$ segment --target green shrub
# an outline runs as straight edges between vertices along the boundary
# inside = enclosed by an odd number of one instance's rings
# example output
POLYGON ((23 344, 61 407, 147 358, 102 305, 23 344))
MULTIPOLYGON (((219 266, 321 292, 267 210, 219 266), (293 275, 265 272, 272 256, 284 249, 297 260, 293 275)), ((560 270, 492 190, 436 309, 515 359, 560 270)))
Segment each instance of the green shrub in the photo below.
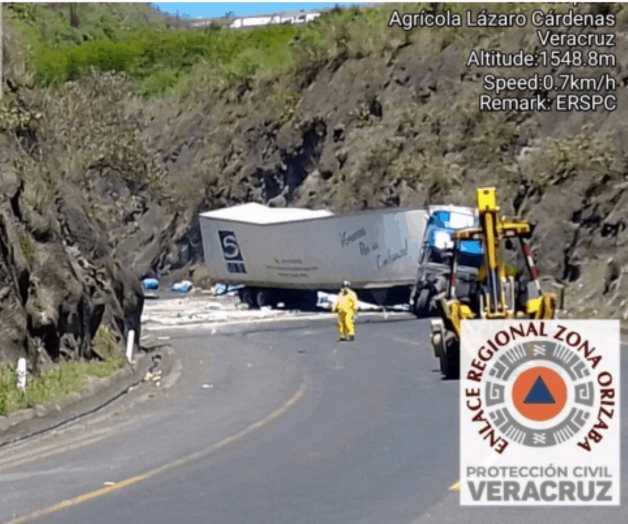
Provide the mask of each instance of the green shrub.
POLYGON ((22 232, 19 237, 19 241, 20 247, 22 254, 29 265, 32 266, 36 259, 36 250, 34 246, 34 241, 30 233, 26 232, 22 232))
POLYGON ((364 56, 391 48, 401 42, 404 35, 387 27, 390 7, 365 10, 353 9, 339 9, 323 15, 315 22, 302 26, 283 25, 239 31, 224 30, 217 27, 201 29, 170 29, 162 20, 143 22, 140 17, 141 9, 127 6, 131 11, 131 16, 123 7, 100 5, 79 6, 79 28, 69 27, 66 9, 36 6, 30 11, 18 10, 12 17, 28 40, 36 82, 46 86, 55 86, 91 73, 109 71, 123 73, 133 81, 138 91, 144 96, 161 95, 169 91, 190 88, 190 79, 210 86, 219 83, 218 79, 225 79, 228 85, 256 77, 276 78, 286 73, 310 73, 332 59, 364 56))
POLYGON ((99 326, 92 342, 92 349, 101 359, 106 360, 112 358, 119 353, 118 347, 114 338, 109 328, 104 325, 99 326))

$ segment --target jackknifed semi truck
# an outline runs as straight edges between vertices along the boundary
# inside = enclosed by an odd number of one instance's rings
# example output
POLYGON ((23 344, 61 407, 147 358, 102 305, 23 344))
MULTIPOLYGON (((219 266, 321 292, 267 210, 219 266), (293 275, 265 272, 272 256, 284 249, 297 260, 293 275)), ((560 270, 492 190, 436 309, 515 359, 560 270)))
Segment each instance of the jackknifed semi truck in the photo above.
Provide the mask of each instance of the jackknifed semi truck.
POLYGON ((233 286, 240 286, 238 292, 240 299, 251 307, 278 306, 309 308, 316 305, 317 291, 336 292, 344 280, 349 281, 361 300, 381 305, 408 304, 411 286, 415 283, 421 246, 428 213, 425 208, 388 208, 336 215, 328 210, 313 210, 297 208, 272 208, 253 202, 199 214, 205 262, 213 281, 233 286))

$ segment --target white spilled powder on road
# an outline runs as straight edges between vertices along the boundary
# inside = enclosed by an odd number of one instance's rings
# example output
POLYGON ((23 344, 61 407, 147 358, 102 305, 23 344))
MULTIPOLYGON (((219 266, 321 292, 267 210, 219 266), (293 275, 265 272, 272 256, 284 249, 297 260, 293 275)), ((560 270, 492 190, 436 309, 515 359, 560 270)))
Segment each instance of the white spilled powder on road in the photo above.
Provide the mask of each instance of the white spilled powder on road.
MULTIPOLYGON (((238 301, 237 297, 223 296, 218 297, 206 294, 192 294, 181 298, 174 298, 151 300, 145 300, 142 318, 143 327, 149 330, 157 330, 165 328, 211 326, 218 326, 227 324, 279 320, 290 318, 323 318, 330 315, 327 311, 306 312, 267 308, 259 309, 249 309, 238 301)), ((319 307, 329 310, 336 296, 323 293, 319 293, 319 307)), ((361 302, 359 306, 360 311, 380 311, 377 306, 361 302)))
POLYGON ((178 326, 211 323, 218 323, 231 320, 251 320, 290 316, 296 314, 290 311, 266 309, 254 310, 247 309, 241 305, 233 297, 215 297, 204 295, 190 295, 183 298, 154 300, 145 302, 142 318, 142 324, 146 326, 156 325, 165 326, 178 326))

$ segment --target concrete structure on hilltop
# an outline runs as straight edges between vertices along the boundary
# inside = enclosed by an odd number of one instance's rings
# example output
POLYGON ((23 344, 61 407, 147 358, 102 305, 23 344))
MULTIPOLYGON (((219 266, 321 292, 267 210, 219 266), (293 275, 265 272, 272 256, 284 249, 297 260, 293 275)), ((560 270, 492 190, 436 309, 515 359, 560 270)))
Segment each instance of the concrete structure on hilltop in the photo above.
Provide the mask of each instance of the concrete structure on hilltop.
POLYGON ((259 27, 284 24, 302 24, 311 22, 318 18, 322 13, 317 11, 298 11, 296 12, 286 12, 267 15, 262 15, 243 17, 211 19, 196 19, 188 23, 192 27, 206 27, 214 23, 224 24, 231 29, 237 29, 259 27))
POLYGON ((240 17, 236 19, 228 26, 233 29, 282 24, 299 24, 308 23, 314 20, 320 16, 321 12, 287 12, 270 15, 266 15, 250 17, 240 17))

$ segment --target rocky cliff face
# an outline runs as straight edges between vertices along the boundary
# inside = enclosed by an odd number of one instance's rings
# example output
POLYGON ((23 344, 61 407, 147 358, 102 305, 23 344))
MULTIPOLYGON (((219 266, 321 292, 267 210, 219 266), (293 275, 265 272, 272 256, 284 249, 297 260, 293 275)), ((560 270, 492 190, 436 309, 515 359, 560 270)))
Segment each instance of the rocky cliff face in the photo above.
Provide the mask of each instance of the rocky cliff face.
POLYGON ((496 185, 505 212, 524 216, 537 224, 534 241, 541 272, 569 285, 568 304, 576 315, 628 317, 628 219, 626 213, 628 202, 628 32, 625 15, 617 25, 617 96, 621 104, 614 113, 483 113, 478 110, 479 73, 464 67, 464 59, 473 45, 505 49, 534 48, 536 36, 530 28, 495 31, 465 30, 410 33, 397 32, 369 48, 350 48, 342 38, 326 59, 307 59, 284 78, 252 77, 226 88, 198 85, 187 94, 152 100, 138 100, 123 77, 107 74, 87 77, 54 90, 13 86, 5 96, 0 117, 0 329, 5 342, 0 351, 2 360, 26 353, 32 358, 89 355, 100 326, 108 326, 120 339, 129 327, 138 327, 141 304, 140 277, 153 272, 168 278, 190 275, 202 258, 197 212, 251 200, 277 206, 328 207, 335 211, 439 203, 473 205, 475 186, 496 185))
MULTIPOLYGON (((38 93, 14 91, 4 94, 7 98, 1 118, 4 129, 0 141, 0 149, 3 153, 0 168, 0 310, 2 342, 0 349, 0 361, 14 361, 17 356, 28 356, 35 369, 59 359, 99 356, 104 357, 125 339, 129 329, 135 329, 139 338, 143 296, 137 277, 126 261, 111 248, 113 213, 101 215, 91 196, 99 192, 81 185, 70 172, 81 153, 57 127, 53 132, 48 126, 55 122, 54 106, 38 93), (45 114, 37 111, 39 105, 48 106, 45 114)), ((115 200, 101 192, 100 196, 109 200, 109 206, 115 206, 115 200)), ((69 115, 71 123, 79 128, 78 122, 69 115)))
MULTIPOLYGON (((90 221, 87 211, 63 189, 49 194, 51 201, 43 202, 41 208, 35 209, 29 199, 30 183, 5 167, 0 174, 0 306, 3 342, 0 348, 0 361, 14 361, 17 356, 27 355, 35 366, 44 365, 52 359, 90 357, 100 349, 92 345, 99 329, 107 325, 121 342, 129 329, 136 329, 139 336, 139 318, 143 299, 136 277, 113 257, 101 231, 90 221)), ((99 348, 106 352, 110 348, 99 348)))
MULTIPOLYGON (((568 305, 573 315, 628 318, 628 98, 628 10, 618 14, 615 79, 619 108, 612 113, 485 113, 478 110, 478 96, 482 89, 479 72, 463 65, 469 50, 476 45, 508 51, 535 48, 536 36, 532 28, 479 32, 473 29, 437 30, 391 36, 378 52, 339 51, 333 59, 313 64, 290 79, 243 83, 237 90, 207 93, 201 89, 169 106, 159 103, 147 110, 155 117, 146 127, 147 142, 160 153, 171 180, 186 187, 185 198, 192 209, 207 209, 245 201, 257 201, 279 206, 325 206, 337 211, 374 207, 452 203, 473 206, 476 187, 495 184, 505 213, 526 217, 537 225, 533 241, 541 273, 568 285, 568 305)), ((577 74, 596 74, 600 71, 584 69, 577 74)), ((197 238, 192 224, 189 238, 197 238)))

